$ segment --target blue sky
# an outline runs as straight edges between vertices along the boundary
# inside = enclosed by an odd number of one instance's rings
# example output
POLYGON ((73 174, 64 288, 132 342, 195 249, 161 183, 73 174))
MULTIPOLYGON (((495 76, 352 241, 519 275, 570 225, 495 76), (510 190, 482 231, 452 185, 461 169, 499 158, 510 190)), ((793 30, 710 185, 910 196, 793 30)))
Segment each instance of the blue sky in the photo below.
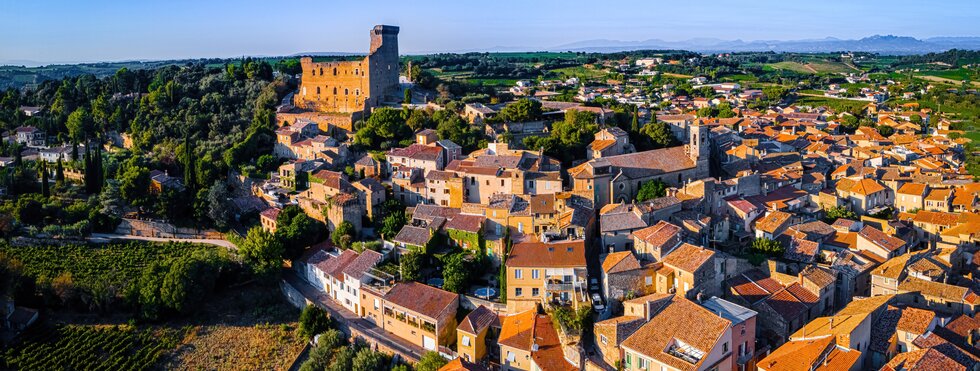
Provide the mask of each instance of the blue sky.
POLYGON ((783 0, 699 1, 687 0, 553 1, 549 0, 437 1, 406 0, 392 1, 355 0, 283 2, 243 0, 237 1, 138 0, 122 1, 88 0, 0 0, 0 63, 12 61, 65 62, 241 56, 246 55, 285 55, 315 51, 365 52, 368 47, 368 30, 375 24, 401 25, 400 48, 403 53, 464 50, 497 50, 509 47, 550 47, 589 39, 642 40, 655 38, 672 41, 698 38, 790 40, 795 39, 833 37, 852 39, 881 33, 922 38, 936 36, 980 36, 980 5, 974 0, 926 1, 834 0, 808 1, 783 0))

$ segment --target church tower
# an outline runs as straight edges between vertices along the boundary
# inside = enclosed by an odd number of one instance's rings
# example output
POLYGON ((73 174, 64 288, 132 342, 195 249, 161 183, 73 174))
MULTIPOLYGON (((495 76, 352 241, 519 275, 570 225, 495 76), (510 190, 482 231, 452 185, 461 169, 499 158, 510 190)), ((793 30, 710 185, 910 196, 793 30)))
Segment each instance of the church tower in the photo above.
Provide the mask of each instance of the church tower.
POLYGON ((689 157, 694 162, 697 169, 695 180, 709 176, 710 143, 709 142, 709 127, 701 124, 700 120, 695 120, 689 127, 689 141, 687 147, 689 157))

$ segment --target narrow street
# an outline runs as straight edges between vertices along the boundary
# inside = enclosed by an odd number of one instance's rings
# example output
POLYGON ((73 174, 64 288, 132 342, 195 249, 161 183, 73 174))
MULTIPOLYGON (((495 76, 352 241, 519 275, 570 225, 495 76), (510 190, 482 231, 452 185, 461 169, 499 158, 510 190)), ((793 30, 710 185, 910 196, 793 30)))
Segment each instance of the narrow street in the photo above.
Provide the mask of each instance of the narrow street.
POLYGON ((339 329, 350 335, 352 328, 363 335, 390 348, 398 350, 412 356, 416 359, 409 361, 417 361, 425 351, 423 348, 398 337, 393 334, 382 329, 369 321, 359 317, 331 299, 324 293, 296 276, 294 272, 288 270, 283 273, 283 278, 307 299, 329 312, 338 325, 339 329))

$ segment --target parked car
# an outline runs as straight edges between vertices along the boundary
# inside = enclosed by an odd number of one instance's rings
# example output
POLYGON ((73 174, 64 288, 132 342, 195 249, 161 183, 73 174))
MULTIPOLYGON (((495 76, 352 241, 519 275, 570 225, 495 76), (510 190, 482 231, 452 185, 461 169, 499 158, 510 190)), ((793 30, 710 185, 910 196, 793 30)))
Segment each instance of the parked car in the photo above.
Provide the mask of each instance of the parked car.
POLYGON ((600 290, 599 284, 597 279, 592 277, 589 281, 589 291, 592 293, 598 293, 600 290))
POLYGON ((605 309, 604 304, 601 297, 598 293, 592 293, 591 295, 593 306, 593 308, 597 311, 602 311, 605 309))

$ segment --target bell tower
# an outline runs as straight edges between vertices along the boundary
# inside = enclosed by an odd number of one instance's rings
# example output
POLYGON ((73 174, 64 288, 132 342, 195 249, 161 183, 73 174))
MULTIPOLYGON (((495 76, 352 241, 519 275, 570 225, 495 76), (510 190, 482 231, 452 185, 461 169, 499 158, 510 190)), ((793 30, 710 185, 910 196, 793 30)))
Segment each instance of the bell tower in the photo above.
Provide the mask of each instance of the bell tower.
POLYGON ((689 140, 687 146, 687 154, 694 163, 697 169, 697 177, 694 179, 700 179, 708 176, 709 170, 710 148, 709 138, 710 132, 708 127, 701 124, 699 120, 695 120, 689 127, 689 140))

